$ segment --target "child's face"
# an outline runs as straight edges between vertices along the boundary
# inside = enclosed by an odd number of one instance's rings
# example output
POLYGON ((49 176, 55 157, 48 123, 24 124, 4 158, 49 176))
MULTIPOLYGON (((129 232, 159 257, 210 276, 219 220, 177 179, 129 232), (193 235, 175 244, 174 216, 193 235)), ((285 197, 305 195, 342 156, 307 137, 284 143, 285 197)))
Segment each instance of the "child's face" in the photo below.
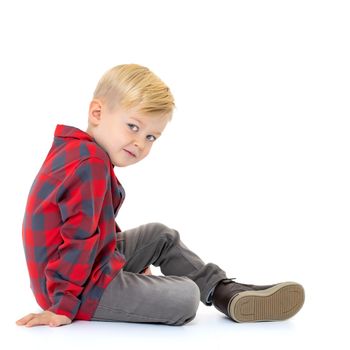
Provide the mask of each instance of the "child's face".
POLYGON ((146 157, 149 153, 154 142, 161 134, 167 125, 168 119, 158 116, 148 116, 135 111, 131 109, 127 109, 117 106, 111 111, 105 104, 98 100, 93 100, 90 105, 89 114, 89 126, 87 132, 108 154, 114 166, 123 167, 137 163, 146 157))

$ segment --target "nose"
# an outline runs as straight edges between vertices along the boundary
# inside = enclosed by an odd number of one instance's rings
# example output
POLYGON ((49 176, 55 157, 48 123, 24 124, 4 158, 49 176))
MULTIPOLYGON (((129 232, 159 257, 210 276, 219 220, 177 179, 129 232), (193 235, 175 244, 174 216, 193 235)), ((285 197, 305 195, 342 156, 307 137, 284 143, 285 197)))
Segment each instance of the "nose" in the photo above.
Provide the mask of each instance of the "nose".
POLYGON ((135 139, 134 142, 134 146, 139 149, 142 150, 144 149, 145 143, 143 139, 144 138, 139 137, 135 139))

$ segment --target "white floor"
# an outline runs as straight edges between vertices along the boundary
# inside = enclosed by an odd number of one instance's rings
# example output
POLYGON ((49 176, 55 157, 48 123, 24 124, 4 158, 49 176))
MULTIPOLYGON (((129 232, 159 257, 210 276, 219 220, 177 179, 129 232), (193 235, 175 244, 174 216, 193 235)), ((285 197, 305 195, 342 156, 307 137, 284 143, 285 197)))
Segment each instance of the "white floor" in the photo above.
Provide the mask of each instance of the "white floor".
POLYGON ((333 319, 334 310, 324 310, 324 317, 320 317, 321 309, 315 310, 316 304, 309 300, 299 314, 287 321, 282 322, 251 324, 237 324, 224 317, 214 309, 200 305, 196 319, 189 324, 181 327, 124 323, 113 323, 77 321, 68 326, 57 328, 42 327, 30 328, 18 327, 9 319, 3 322, 1 340, 2 344, 11 344, 11 348, 33 349, 37 350, 46 349, 138 349, 179 349, 179 347, 205 349, 304 349, 310 348, 315 349, 319 347, 337 349, 349 349, 349 340, 346 335, 347 324, 344 319, 333 319))

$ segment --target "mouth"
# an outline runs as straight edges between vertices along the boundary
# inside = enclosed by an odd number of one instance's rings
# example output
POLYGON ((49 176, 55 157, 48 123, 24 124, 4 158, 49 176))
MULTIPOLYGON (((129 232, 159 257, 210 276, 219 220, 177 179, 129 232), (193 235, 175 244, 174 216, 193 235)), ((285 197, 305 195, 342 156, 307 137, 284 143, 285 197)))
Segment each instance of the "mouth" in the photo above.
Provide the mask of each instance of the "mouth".
POLYGON ((129 151, 125 149, 123 149, 125 152, 129 154, 129 156, 136 158, 136 155, 130 151, 129 151))

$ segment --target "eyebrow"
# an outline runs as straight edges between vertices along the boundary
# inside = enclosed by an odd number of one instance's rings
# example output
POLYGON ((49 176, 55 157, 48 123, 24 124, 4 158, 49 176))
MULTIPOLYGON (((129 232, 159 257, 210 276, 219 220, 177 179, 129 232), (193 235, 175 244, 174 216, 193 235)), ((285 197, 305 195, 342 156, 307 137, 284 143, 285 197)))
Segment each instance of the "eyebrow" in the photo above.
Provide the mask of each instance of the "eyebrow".
MULTIPOLYGON (((133 119, 143 126, 146 125, 144 123, 135 117, 130 117, 133 119)), ((161 136, 162 133, 160 132, 152 132, 152 134, 157 134, 155 135, 161 136)))

